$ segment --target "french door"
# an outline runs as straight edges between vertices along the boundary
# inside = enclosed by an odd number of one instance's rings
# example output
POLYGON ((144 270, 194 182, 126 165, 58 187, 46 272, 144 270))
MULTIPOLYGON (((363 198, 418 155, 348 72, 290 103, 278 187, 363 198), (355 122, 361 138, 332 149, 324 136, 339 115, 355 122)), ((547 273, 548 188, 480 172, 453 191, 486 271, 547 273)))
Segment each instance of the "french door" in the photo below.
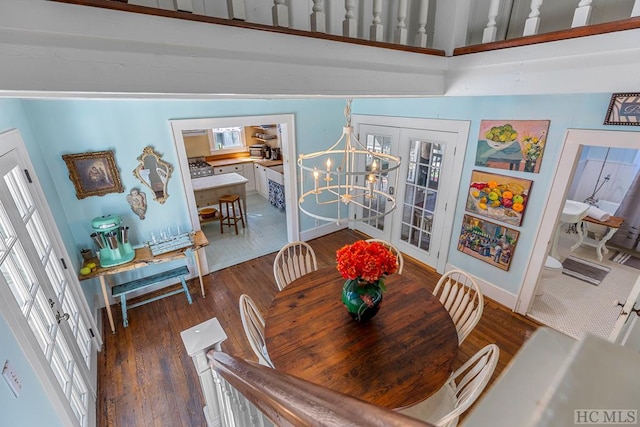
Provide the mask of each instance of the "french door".
MULTIPOLYGON (((388 182, 394 182, 392 175, 378 183, 378 189, 394 196, 396 201, 396 209, 390 214, 376 220, 355 222, 354 228, 373 237, 390 241, 403 252, 435 268, 440 272, 444 271, 451 237, 453 218, 464 157, 464 149, 468 135, 468 122, 458 122, 418 119, 389 118, 366 116, 360 116, 355 120, 360 124, 357 128, 360 140, 370 151, 382 151, 402 157, 402 164, 398 171, 398 188, 393 188, 388 182), (369 122, 381 121, 404 126, 380 126, 369 122)), ((390 201, 380 197, 378 203, 382 206, 390 201)))
POLYGON ((0 135, 0 271, 0 308, 64 424, 83 427, 95 425, 95 404, 96 394, 95 357, 98 344, 93 336, 95 329, 73 271, 69 269, 70 264, 39 186, 18 131, 11 131, 0 135))

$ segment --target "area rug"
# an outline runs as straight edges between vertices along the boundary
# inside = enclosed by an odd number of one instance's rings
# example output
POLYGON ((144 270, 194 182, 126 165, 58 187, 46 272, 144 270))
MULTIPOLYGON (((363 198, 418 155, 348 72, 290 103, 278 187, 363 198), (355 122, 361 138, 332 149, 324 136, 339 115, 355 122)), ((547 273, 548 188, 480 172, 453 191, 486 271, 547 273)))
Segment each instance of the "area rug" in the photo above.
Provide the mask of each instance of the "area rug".
POLYGON ((640 258, 624 252, 616 251, 610 258, 610 260, 619 264, 626 265, 640 270, 640 258))
POLYGON ((562 263, 563 267, 563 274, 567 275, 596 286, 600 284, 610 271, 611 268, 597 264, 593 262, 572 256, 568 256, 562 263))

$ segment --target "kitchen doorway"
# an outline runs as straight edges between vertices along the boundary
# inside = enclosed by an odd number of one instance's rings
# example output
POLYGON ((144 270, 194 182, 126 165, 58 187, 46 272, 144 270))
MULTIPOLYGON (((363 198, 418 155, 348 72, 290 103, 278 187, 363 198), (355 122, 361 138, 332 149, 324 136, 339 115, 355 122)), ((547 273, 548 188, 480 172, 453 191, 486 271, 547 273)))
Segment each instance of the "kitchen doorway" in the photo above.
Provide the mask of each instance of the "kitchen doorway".
MULTIPOLYGON (((202 269, 204 274, 260 256, 276 251, 285 244, 299 239, 299 223, 298 212, 295 206, 297 187, 294 156, 293 152, 295 145, 294 117, 291 113, 281 115, 247 116, 197 119, 170 120, 178 157, 178 165, 186 197, 191 226, 195 230, 203 230, 209 239, 209 247, 201 250, 202 269), (245 216, 246 228, 239 224, 239 235, 233 229, 220 233, 218 221, 201 224, 193 188, 184 136, 197 130, 245 127, 257 127, 262 125, 277 126, 282 162, 282 174, 285 203, 284 212, 273 207, 262 196, 254 191, 248 191, 245 216)), ((249 143, 247 142, 247 156, 249 143)))
MULTIPOLYGON (((546 206, 539 227, 531 257, 514 311, 523 315, 530 315, 535 298, 535 294, 545 260, 553 240, 553 235, 576 169, 583 147, 588 146, 634 149, 640 149, 640 132, 569 129, 566 133, 562 151, 550 190, 546 206), (573 165, 570 167, 560 167, 560 165, 573 165)), ((579 314, 584 317, 594 317, 586 313, 592 313, 587 309, 579 314)), ((613 304, 613 300, 604 303, 613 304)))

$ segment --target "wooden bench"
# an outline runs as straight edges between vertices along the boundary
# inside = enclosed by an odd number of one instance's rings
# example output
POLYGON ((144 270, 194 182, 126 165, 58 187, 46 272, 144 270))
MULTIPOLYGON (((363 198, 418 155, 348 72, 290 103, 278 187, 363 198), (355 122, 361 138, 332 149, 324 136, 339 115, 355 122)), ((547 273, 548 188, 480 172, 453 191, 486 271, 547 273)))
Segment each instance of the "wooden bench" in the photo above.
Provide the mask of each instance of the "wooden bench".
POLYGON ((192 304, 192 299, 185 281, 184 275, 189 274, 189 269, 185 266, 177 268, 145 277, 128 282, 112 287, 112 296, 116 297, 120 296, 124 328, 128 326, 126 295, 136 290, 144 288, 155 284, 167 279, 175 277, 179 277, 182 284, 182 289, 177 290, 165 293, 161 295, 144 300, 131 305, 128 308, 133 308, 153 301, 184 292, 189 303, 192 304))

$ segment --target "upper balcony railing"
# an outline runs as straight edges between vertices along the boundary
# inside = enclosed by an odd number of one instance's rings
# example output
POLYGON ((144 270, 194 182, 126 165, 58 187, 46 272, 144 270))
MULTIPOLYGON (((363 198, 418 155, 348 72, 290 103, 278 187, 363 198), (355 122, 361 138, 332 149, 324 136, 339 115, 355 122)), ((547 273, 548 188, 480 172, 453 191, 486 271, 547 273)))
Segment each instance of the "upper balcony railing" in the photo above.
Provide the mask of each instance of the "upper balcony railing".
POLYGON ((53 0, 62 2, 109 8, 277 32, 438 55, 453 55, 583 36, 636 28, 640 28, 640 0, 617 0, 605 2, 590 0, 474 0, 374 0, 363 2, 352 0, 229 0, 225 2, 212 0, 53 0))

